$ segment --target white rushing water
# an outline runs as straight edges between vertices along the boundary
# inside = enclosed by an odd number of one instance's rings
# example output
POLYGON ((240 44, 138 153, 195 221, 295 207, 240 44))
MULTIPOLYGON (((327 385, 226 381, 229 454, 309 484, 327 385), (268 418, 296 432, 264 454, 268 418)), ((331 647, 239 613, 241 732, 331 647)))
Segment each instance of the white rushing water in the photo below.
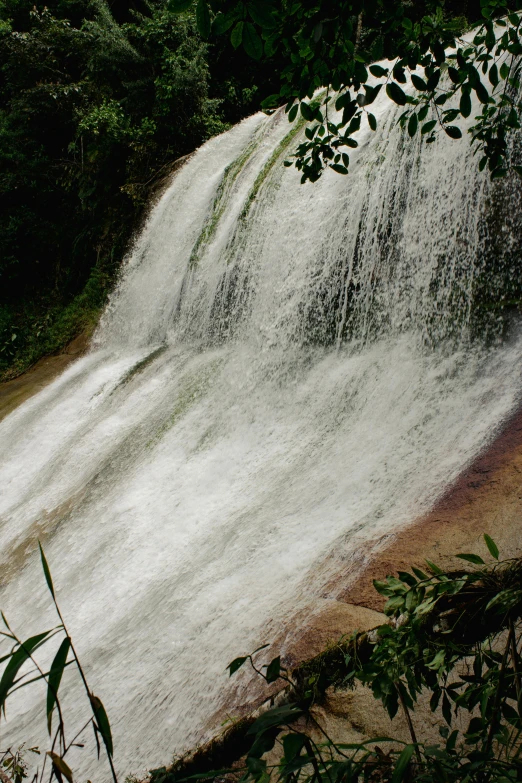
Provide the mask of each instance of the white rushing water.
MULTIPOLYGON (((22 636, 55 624, 35 546, 39 536, 45 543, 60 602, 94 691, 102 697, 113 725, 116 767, 122 775, 160 765, 203 735, 229 684, 223 670, 231 659, 271 639, 287 616, 315 601, 344 562, 338 583, 344 586, 371 542, 407 524, 428 508, 491 439, 520 400, 522 340, 518 332, 488 348, 469 338, 469 326, 476 279, 483 272, 485 235, 480 225, 490 186, 463 142, 444 139, 430 147, 406 140, 396 126, 397 110, 383 96, 374 110, 381 122, 377 134, 362 129, 348 178, 328 173, 318 183, 301 187, 297 171, 282 166, 289 127, 285 115, 257 115, 203 146, 180 171, 152 212, 97 332, 94 347, 52 384, 20 407, 0 424, 1 607, 22 636)), ((45 744, 43 691, 34 688, 10 702, 1 740, 45 744)), ((107 778, 106 766, 92 768, 87 749, 72 758, 72 766, 96 780, 107 778)), ((70 720, 80 722, 87 706, 73 687, 65 708, 70 720)))

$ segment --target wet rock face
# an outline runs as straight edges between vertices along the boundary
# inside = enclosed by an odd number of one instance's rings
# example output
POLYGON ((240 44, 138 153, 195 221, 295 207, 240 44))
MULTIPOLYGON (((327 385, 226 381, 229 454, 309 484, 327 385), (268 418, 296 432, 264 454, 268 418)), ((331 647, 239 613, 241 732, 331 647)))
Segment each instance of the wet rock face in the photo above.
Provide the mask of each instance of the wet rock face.
POLYGON ((273 644, 274 649, 280 646, 286 665, 291 668, 297 666, 305 660, 319 654, 328 646, 337 642, 342 636, 346 636, 357 630, 362 631, 369 630, 384 622, 386 618, 381 612, 365 607, 331 599, 319 599, 304 612, 302 612, 292 619, 282 637, 273 644))
POLYGON ((508 334, 514 316, 520 312, 522 304, 522 185, 520 177, 513 172, 502 180, 493 183, 484 203, 483 214, 480 224, 481 242, 481 265, 474 284, 473 307, 471 325, 473 333, 491 339, 508 334))
POLYGON ((490 446, 479 456, 438 501, 430 512, 394 536, 386 546, 380 549, 365 567, 358 580, 341 592, 340 597, 348 602, 378 611, 382 609, 384 599, 373 589, 373 579, 382 579, 388 574, 407 569, 412 565, 422 565, 426 558, 444 567, 455 566, 454 554, 461 552, 475 552, 484 556, 483 534, 488 533, 496 542, 503 558, 519 556, 522 551, 522 493, 520 478, 522 474, 522 410, 518 409, 490 446))
MULTIPOLYGON (((295 667, 356 630, 366 631, 384 622, 382 610, 385 599, 374 590, 372 581, 417 565, 422 568, 426 558, 448 569, 455 565, 454 554, 461 552, 475 552, 484 556, 483 533, 491 535, 498 545, 503 559, 522 554, 522 492, 520 478, 522 474, 522 409, 517 411, 492 443, 468 468, 428 513, 388 540, 371 542, 370 548, 375 552, 354 581, 348 568, 342 570, 324 587, 324 596, 290 618, 270 647, 271 654, 280 653, 286 666, 295 667)), ((353 691, 329 691, 325 703, 315 708, 315 716, 331 737, 343 742, 358 741, 367 736, 394 736, 408 742, 408 727, 401 713, 392 722, 368 689, 358 684, 353 691)), ((438 741, 439 716, 431 712, 427 699, 421 698, 416 709, 416 724, 426 738, 438 741)), ((276 693, 275 686, 269 693, 263 684, 253 682, 252 701, 244 700, 240 708, 242 716, 258 708, 267 697, 276 693)), ((239 705, 228 704, 225 712, 239 705)))

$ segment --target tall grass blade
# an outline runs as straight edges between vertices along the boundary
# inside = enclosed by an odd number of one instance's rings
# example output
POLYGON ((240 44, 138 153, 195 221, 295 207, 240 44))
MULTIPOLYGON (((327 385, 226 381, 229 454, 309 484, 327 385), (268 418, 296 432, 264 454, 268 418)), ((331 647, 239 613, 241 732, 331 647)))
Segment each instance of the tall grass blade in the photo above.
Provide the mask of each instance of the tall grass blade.
POLYGON ((41 560, 47 584, 53 598, 55 601, 55 595, 53 583, 50 571, 40 540, 38 543, 40 552, 41 560))
POLYGON ((49 674, 47 696, 47 719, 49 735, 51 735, 52 727, 52 715, 57 699, 58 692, 64 669, 66 665, 67 659, 71 644, 70 638, 67 635, 62 642, 54 658, 49 674))
POLYGON ((49 635, 52 631, 48 631, 32 637, 21 644, 13 654, 3 673, 0 683, 0 710, 5 709, 5 701, 13 684, 17 674, 22 665, 30 658, 33 651, 38 648, 49 635))

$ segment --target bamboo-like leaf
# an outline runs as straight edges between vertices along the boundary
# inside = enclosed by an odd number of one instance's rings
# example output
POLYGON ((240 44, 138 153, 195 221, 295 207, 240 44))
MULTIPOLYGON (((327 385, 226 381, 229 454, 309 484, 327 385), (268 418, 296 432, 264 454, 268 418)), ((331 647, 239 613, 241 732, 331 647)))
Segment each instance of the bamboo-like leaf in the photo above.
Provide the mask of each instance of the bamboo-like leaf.
POLYGON ((0 663, 2 663, 10 658, 11 658, 14 653, 14 648, 11 652, 0 658, 0 663))
POLYGON ((281 665, 280 656, 275 657, 267 667, 266 674, 266 679, 269 684, 275 681, 279 678, 281 665))
POLYGON ((382 595, 388 597, 393 595, 393 591, 387 581, 373 580, 373 585, 375 590, 382 595))
POLYGON ((299 733, 291 733, 284 736, 282 741, 283 741, 284 758, 286 763, 289 764, 301 751, 305 744, 306 740, 305 736, 299 733))
POLYGON ((425 560, 426 564, 427 564, 429 569, 432 573, 436 575, 440 575, 444 572, 435 564, 431 561, 427 560, 425 560))
POLYGON ((54 658, 49 674, 47 696, 47 719, 49 735, 51 735, 52 719, 53 712, 57 699, 57 695, 62 677, 66 664, 69 651, 71 644, 70 639, 67 635, 62 642, 54 658))
POLYGON ((522 721, 516 710, 505 700, 502 705, 502 713, 507 722, 518 729, 522 728, 522 721))
POLYGON ((3 673, 0 683, 0 710, 5 708, 5 701, 18 672, 21 667, 30 657, 33 651, 37 649, 42 644, 52 631, 48 631, 32 637, 22 643, 12 655, 3 673))
POLYGON ((442 710, 443 716, 448 725, 451 725, 452 718, 451 713, 451 704, 447 695, 444 692, 442 703, 442 710))
POLYGON ((399 739, 385 736, 368 739, 360 742, 354 743, 336 743, 336 747, 342 749, 357 749, 369 744, 374 745, 375 743, 388 742, 396 744, 406 744, 399 739))
POLYGON ((496 594, 487 604, 485 610, 487 611, 496 606, 498 607, 500 611, 507 611, 512 608, 522 600, 522 590, 511 589, 507 589, 496 594))
POLYGON ((106 711, 100 699, 93 694, 90 694, 90 700, 97 726, 106 747, 108 753, 112 758, 113 754, 113 745, 110 725, 106 711))
POLYGON ((250 727, 247 732, 248 735, 257 734, 275 726, 281 725, 285 725, 294 721, 304 713, 300 708, 293 704, 289 704, 271 709, 261 715, 250 727))
POLYGON ((264 754, 271 751, 274 747, 278 731, 277 729, 272 732, 266 732, 259 735, 256 738, 248 753, 249 757, 261 759, 264 754))
POLYGON ((47 751, 47 755, 51 758, 53 765, 59 772, 65 776, 69 783, 73 783, 73 778, 72 771, 64 760, 59 755, 52 751, 47 751))
POLYGON ((474 554, 467 553, 463 554, 457 554, 456 557, 476 565, 485 565, 485 561, 479 556, 474 554))
POLYGON ((43 567, 44 573, 48 587, 52 595, 53 599, 55 599, 55 595, 53 583, 49 567, 44 552, 43 548, 40 541, 38 543, 40 552, 42 565, 43 567))
MULTIPOLYGON (((42 680, 47 680, 50 672, 48 671, 40 674, 24 681, 23 682, 24 676, 17 678, 13 684, 13 686, 10 690, 10 695, 29 684, 35 682, 42 680)), ((66 663, 65 667, 70 666, 76 662, 74 660, 70 660, 70 661, 66 663)))
MULTIPOLYGON (((221 778, 231 774, 231 769, 220 769, 218 770, 209 770, 208 772, 198 773, 184 778, 185 781, 192 780, 203 780, 201 779, 213 780, 216 778, 221 778)), ((157 770, 151 770, 151 774, 156 771, 157 770)))
POLYGON ((400 783, 404 778, 412 757, 415 747, 412 743, 404 748, 399 757, 395 766, 391 780, 391 783, 400 783))
POLYGON ((495 560, 499 560, 499 550, 496 544, 493 540, 488 534, 484 534, 484 539, 488 549, 490 553, 495 560))
POLYGON ((422 616, 427 614, 431 612, 436 604, 436 599, 430 599, 423 601, 419 606, 418 605, 413 613, 417 616, 422 616))

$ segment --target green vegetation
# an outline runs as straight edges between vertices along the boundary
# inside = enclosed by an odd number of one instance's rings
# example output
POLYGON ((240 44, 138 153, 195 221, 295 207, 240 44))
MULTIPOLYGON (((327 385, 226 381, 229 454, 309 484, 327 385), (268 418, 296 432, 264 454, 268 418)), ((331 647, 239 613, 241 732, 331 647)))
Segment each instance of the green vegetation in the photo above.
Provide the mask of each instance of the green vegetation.
POLYGON ((26 753, 30 753, 40 755, 39 748, 26 748, 22 745, 15 750, 8 749, 0 755, 0 767, 6 778, 14 783, 20 783, 29 777, 29 771, 26 759, 26 753))
MULTIPOLYGON (((471 93, 481 102, 482 110, 471 130, 471 141, 494 177, 501 177, 509 167, 522 172, 518 159, 512 156, 508 133, 520 127, 518 93, 520 73, 521 21, 516 0, 361 0, 288 2, 284 0, 135 0, 129 5, 117 0, 52 0, 43 5, 30 0, 0 0, 0 380, 15 376, 44 355, 61 349, 80 332, 93 330, 123 258, 155 192, 164 185, 175 162, 212 136, 261 106, 285 105, 291 121, 300 113, 304 133, 293 159, 304 181, 317 179, 326 166, 347 174, 354 134, 364 121, 374 130, 377 122, 370 109, 381 87, 405 110, 401 122, 409 136, 420 134, 427 144, 442 130, 455 139, 462 133, 457 120, 469 117, 471 93), (471 44, 459 36, 470 24, 478 25, 471 44), (392 68, 374 65, 382 57, 398 58, 392 68), (411 77, 415 90, 411 98, 402 88, 411 77), (322 87, 325 93, 318 103, 312 96, 322 87), (494 23, 505 26, 495 35, 494 23), (340 117, 332 113, 333 98, 340 117)), ((212 233, 223 201, 217 196, 215 209, 194 250, 193 262, 212 233)), ((275 155, 253 186, 252 199, 279 156, 275 155)), ((223 193, 236 176, 233 166, 223 182, 223 193)))
MULTIPOLYGON (((519 100, 522 44, 522 17, 514 11, 521 5, 515 0, 485 0, 456 3, 434 0, 417 3, 392 0, 305 0, 301 2, 273 1, 197 0, 197 25, 204 38, 229 32, 231 46, 241 47, 255 60, 270 60, 275 54, 283 59, 279 91, 268 97, 263 104, 267 109, 285 102, 290 122, 300 112, 305 120, 316 124, 306 129, 306 141, 300 144, 294 157, 295 166, 302 171, 302 181, 316 181, 327 166, 342 174, 348 174, 349 150, 359 145, 352 135, 360 129, 363 117, 372 131, 377 129, 377 117, 368 109, 384 86, 389 99, 406 108, 400 122, 412 138, 419 132, 428 144, 435 140, 438 128, 454 139, 462 138, 462 129, 454 121, 471 116, 473 92, 483 107, 469 131, 471 143, 480 154, 480 169, 488 166, 493 177, 503 177, 510 166, 522 174, 522 168, 512 161, 508 141, 509 133, 520 128, 522 104, 519 100), (314 108, 309 102, 318 88, 328 89, 322 107, 314 108), (384 58, 396 61, 389 68, 375 63, 384 58), (414 90, 413 96, 405 92, 402 86, 411 80, 414 90), (461 37, 471 22, 471 41, 461 37), (343 115, 335 119, 333 107, 343 115)), ((181 13, 194 4, 190 0, 170 0, 170 7, 181 13)))
POLYGON ((45 4, 27 0, 0 0, 0 316, 0 379, 15 376, 41 356, 59 350, 81 331, 93 329, 134 232, 139 226, 153 194, 164 182, 176 160, 259 107, 260 100, 272 91, 272 76, 245 55, 231 61, 229 48, 224 41, 207 44, 199 37, 193 12, 180 17, 169 11, 163 0, 135 0, 130 4, 100 0, 48 0, 45 4))
MULTIPOLYGON (((280 684, 275 706, 233 723, 214 741, 177 761, 170 767, 151 771, 151 783, 180 783, 191 780, 224 780, 260 783, 276 780, 282 783, 397 783, 416 780, 425 783, 513 783, 522 779, 522 560, 500 560, 496 544, 488 535, 484 536, 492 563, 473 553, 456 556, 475 568, 444 572, 435 564, 426 560, 426 571, 415 568, 373 583, 377 591, 387 599, 384 609, 388 621, 371 632, 351 634, 291 671, 283 668, 279 655, 266 664, 257 662, 266 645, 233 661, 228 668, 231 676, 247 663, 269 686, 280 684), (402 710, 411 735, 408 743, 393 737, 370 737, 360 742, 333 741, 314 712, 330 688, 348 690, 358 683, 368 686, 392 719, 402 710), (438 721, 440 742, 427 742, 414 713, 418 702, 425 695, 438 721)), ((17 690, 42 681, 46 684, 46 719, 51 745, 34 780, 42 781, 47 760, 51 761, 51 779, 73 781, 73 774, 65 758, 72 746, 83 747, 82 734, 92 726, 98 747, 103 743, 115 783, 111 728, 102 702, 90 689, 58 606, 49 566, 39 546, 45 576, 60 622, 58 626, 21 642, 2 613, 6 631, 0 634, 11 648, 0 660, 5 665, 0 680, 0 710, 4 712, 7 698, 17 690), (88 697, 90 717, 68 744, 65 739, 65 720, 59 695, 63 672, 67 666, 75 666, 88 697), (58 635, 62 637, 49 671, 43 671, 34 654, 58 635)), ((8 749, 0 758, 5 779, 18 783, 28 776, 22 746, 15 752, 8 749)))
MULTIPOLYGON (((110 724, 103 703, 91 690, 57 602, 52 576, 41 544, 39 544, 41 560, 45 578, 60 622, 53 628, 22 641, 13 630, 2 611, 2 617, 6 630, 0 632, 0 636, 11 648, 0 660, 5 665, 0 681, 0 714, 5 714, 7 698, 13 693, 34 683, 43 681, 46 686, 46 720, 50 741, 50 748, 44 755, 41 767, 34 777, 35 783, 43 781, 48 761, 50 765, 50 780, 56 779, 58 783, 63 783, 63 778, 73 783, 73 774, 65 758, 71 748, 84 746, 80 740, 86 731, 92 727, 99 756, 101 743, 104 747, 114 783, 117 779, 113 764, 113 744, 110 724), (59 693, 64 671, 69 665, 75 668, 87 697, 90 715, 82 728, 67 742, 65 718, 59 693), (41 647, 58 637, 62 637, 49 670, 45 672, 34 656, 41 647), (56 716, 56 724, 53 729, 53 717, 56 716)), ((20 783, 27 776, 27 765, 23 758, 23 744, 14 753, 10 748, 0 754, 0 780, 20 783)), ((32 748, 27 751, 40 755, 40 749, 32 748)))
MULTIPOLYGON (((239 218, 243 221, 247 218, 250 208, 263 184, 277 163, 281 161, 282 156, 288 152, 291 145, 306 126, 306 120, 301 116, 282 140, 273 152, 258 175, 249 194, 246 202, 239 218)), ((311 102, 311 106, 315 109, 321 105, 321 101, 324 96, 322 94, 311 102)))
POLYGON ((166 346, 162 345, 152 351, 146 356, 135 364, 132 368, 128 370, 112 392, 110 393, 113 394, 117 389, 126 384, 133 378, 138 375, 143 371, 159 357, 166 350, 166 346))
POLYGON ((484 537, 493 563, 487 564, 477 554, 456 555, 476 567, 472 570, 444 571, 427 561, 427 573, 415 568, 374 584, 377 591, 388 599, 384 609, 389 621, 368 633, 355 633, 291 672, 284 669, 279 656, 262 666, 257 659, 266 645, 252 653, 235 659, 229 666, 230 676, 247 663, 269 684, 281 683, 281 692, 274 705, 255 718, 246 718, 227 729, 222 737, 166 768, 152 771, 151 783, 172 783, 200 779, 226 779, 264 783, 274 779, 283 783, 339 783, 421 781, 425 783, 508 783, 522 779, 522 564, 520 560, 499 561, 498 547, 488 535, 484 537), (393 720, 399 709, 404 713, 411 737, 408 743, 392 737, 373 737, 357 743, 331 739, 313 712, 330 688, 350 689, 358 683, 368 686, 393 720), (425 742, 422 726, 415 725, 415 709, 421 696, 427 697, 439 723, 440 742, 425 742))

